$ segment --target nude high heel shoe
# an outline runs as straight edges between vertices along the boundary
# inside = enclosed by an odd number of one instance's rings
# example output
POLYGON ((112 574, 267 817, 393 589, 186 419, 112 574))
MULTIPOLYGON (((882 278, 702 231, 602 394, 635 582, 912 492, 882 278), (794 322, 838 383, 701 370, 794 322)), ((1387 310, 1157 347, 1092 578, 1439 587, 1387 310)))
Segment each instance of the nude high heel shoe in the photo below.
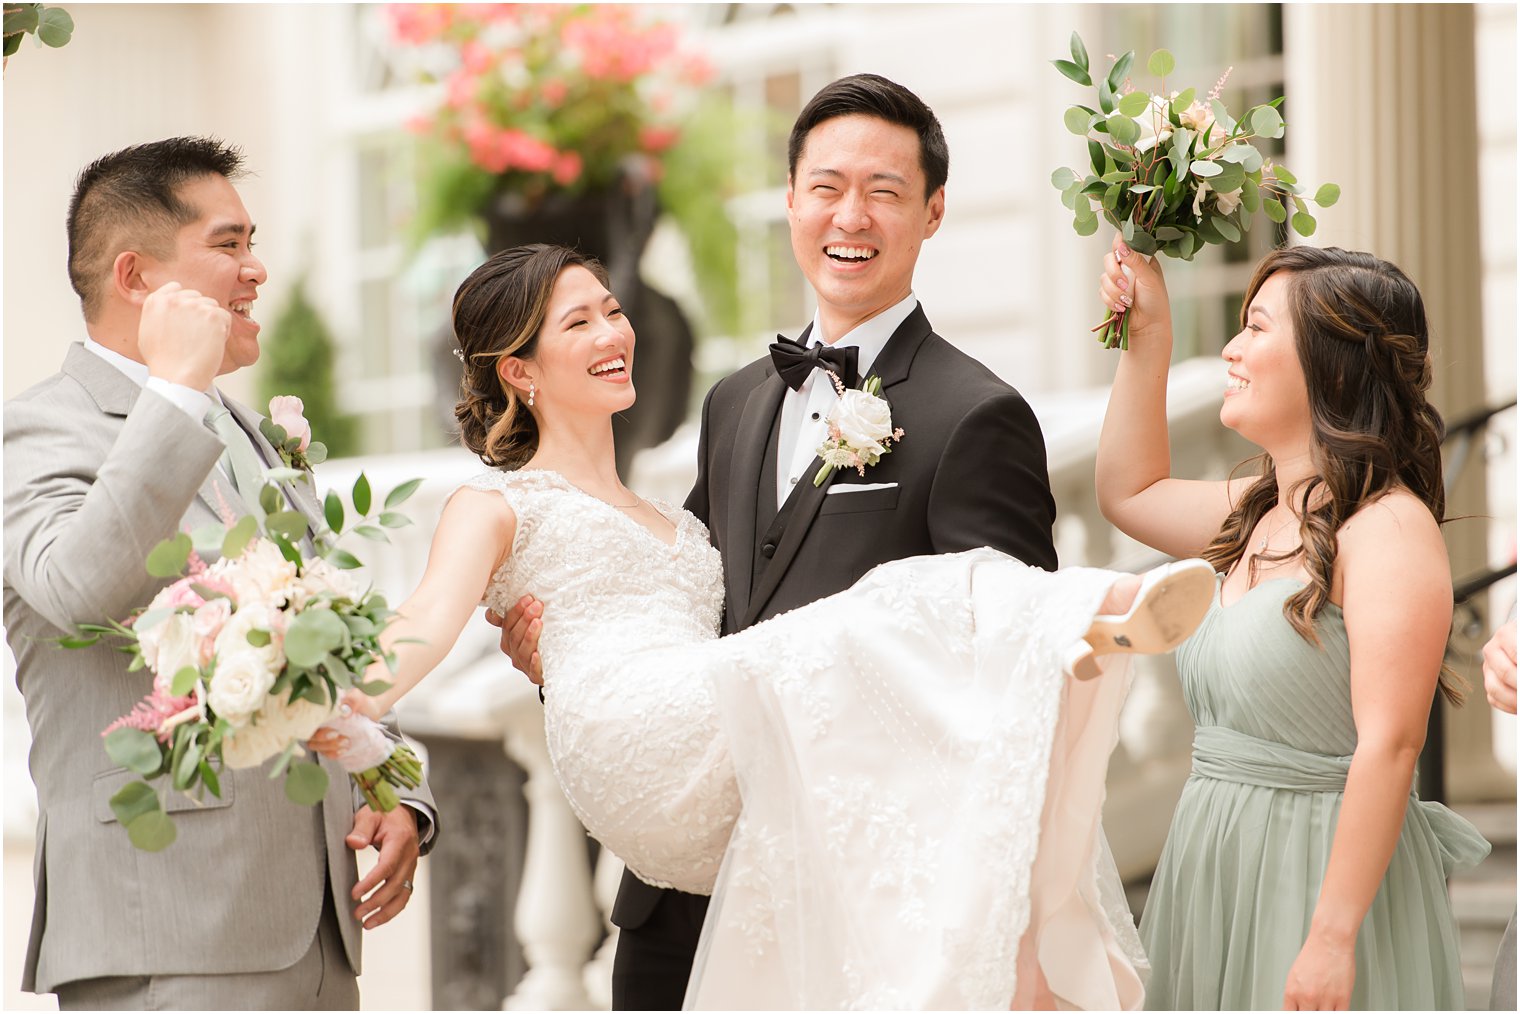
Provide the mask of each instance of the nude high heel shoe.
POLYGON ((1095 656, 1112 653, 1156 654, 1173 650, 1195 630, 1206 614, 1217 588, 1215 570, 1202 559, 1187 559, 1156 567, 1146 573, 1129 609, 1122 616, 1096 615, 1084 637, 1067 648, 1064 671, 1078 679, 1090 679, 1101 673, 1095 656))

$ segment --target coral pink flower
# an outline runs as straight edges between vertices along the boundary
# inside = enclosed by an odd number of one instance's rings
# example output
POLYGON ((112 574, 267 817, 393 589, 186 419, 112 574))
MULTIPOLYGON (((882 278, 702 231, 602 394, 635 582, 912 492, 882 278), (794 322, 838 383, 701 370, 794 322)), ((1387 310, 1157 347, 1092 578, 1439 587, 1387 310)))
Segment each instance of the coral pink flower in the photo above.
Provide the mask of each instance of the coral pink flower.
POLYGON ((640 147, 645 151, 651 154, 658 154, 667 150, 679 139, 680 133, 678 128, 666 126, 647 126, 640 129, 639 138, 640 147))
POLYGON ((568 151, 560 154, 556 160, 552 174, 555 182, 562 186, 569 186, 578 180, 583 170, 582 158, 576 152, 568 151))

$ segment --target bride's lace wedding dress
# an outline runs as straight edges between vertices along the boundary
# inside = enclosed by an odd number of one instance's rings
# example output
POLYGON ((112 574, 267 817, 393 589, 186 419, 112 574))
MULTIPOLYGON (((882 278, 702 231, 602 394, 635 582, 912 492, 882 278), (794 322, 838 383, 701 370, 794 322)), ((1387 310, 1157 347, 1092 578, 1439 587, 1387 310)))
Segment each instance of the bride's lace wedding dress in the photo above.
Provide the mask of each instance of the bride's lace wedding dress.
POLYGON ((721 561, 697 518, 668 504, 656 504, 676 528, 673 545, 552 471, 486 473, 468 485, 502 493, 518 517, 512 553, 490 583, 485 601, 502 612, 525 592, 542 599, 546 738, 558 780, 586 829, 647 882, 713 896, 686 1002, 691 1008, 1006 1008, 1036 963, 1063 1005, 1106 1009, 1139 1006, 1142 956, 1098 827, 1104 779, 1128 676, 1124 663, 1107 656, 1102 678, 1080 684, 1061 674, 1060 651, 1084 633, 1115 575, 1097 570, 1037 571, 988 549, 879 566, 846 591, 725 638, 717 637, 724 592, 721 561))

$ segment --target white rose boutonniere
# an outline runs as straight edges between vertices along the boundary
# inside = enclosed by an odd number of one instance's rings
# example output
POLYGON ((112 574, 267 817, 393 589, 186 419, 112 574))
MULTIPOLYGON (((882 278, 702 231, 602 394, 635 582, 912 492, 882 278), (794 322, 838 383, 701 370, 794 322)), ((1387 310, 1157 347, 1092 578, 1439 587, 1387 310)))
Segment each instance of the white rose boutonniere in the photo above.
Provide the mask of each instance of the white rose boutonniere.
POLYGON ((855 468, 862 477, 867 466, 876 465, 882 455, 890 452, 892 442, 903 439, 904 431, 893 426, 889 404, 880 396, 881 381, 878 376, 869 377, 860 389, 846 390, 836 375, 829 371, 829 376, 839 393, 839 400, 827 418, 829 437, 816 451, 824 463, 814 477, 814 486, 822 485, 834 469, 844 467, 855 468))

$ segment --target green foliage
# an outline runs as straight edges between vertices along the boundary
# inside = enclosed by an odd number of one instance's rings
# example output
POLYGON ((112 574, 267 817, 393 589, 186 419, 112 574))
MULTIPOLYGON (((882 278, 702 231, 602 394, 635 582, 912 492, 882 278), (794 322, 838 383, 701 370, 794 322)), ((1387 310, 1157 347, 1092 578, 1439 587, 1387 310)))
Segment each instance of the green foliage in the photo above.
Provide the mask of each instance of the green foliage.
POLYGON ((5 3, 4 8, 3 33, 3 56, 7 59, 18 51, 24 34, 34 34, 40 43, 51 48, 60 48, 70 41, 75 26, 71 15, 62 7, 48 7, 39 3, 5 3))
MULTIPOLYGON (((1136 252, 1190 259, 1206 245, 1239 242, 1259 209, 1278 224, 1290 219, 1284 202, 1293 201, 1291 227, 1302 236, 1311 236, 1317 227, 1307 201, 1327 208, 1339 200, 1340 187, 1325 183, 1309 199, 1291 172, 1265 158, 1253 140, 1282 138, 1285 128, 1277 99, 1250 108, 1237 121, 1217 98, 1223 78, 1202 102, 1191 87, 1170 98, 1164 86, 1155 94, 1127 89, 1134 53, 1120 56, 1097 84, 1099 115, 1078 104, 1067 108, 1062 116, 1067 129, 1086 138, 1091 173, 1058 168, 1050 179, 1073 214, 1073 227, 1080 236, 1093 235, 1100 215, 1117 229, 1136 252)), ((1072 61, 1056 60, 1057 70, 1072 80, 1090 86, 1086 48, 1073 33, 1072 61)), ((1095 329, 1107 347, 1123 347, 1127 341, 1127 316, 1117 313, 1095 329)), ((1176 68, 1171 53, 1158 49, 1146 64, 1152 75, 1164 78, 1176 68)))
POLYGON ((305 417, 310 423, 313 440, 325 444, 328 456, 345 456, 359 452, 356 419, 339 411, 336 396, 335 365, 335 345, 330 332, 306 294, 305 279, 300 279, 294 285, 288 302, 263 341, 259 378, 260 400, 265 406, 274 396, 291 395, 302 399, 305 417))

